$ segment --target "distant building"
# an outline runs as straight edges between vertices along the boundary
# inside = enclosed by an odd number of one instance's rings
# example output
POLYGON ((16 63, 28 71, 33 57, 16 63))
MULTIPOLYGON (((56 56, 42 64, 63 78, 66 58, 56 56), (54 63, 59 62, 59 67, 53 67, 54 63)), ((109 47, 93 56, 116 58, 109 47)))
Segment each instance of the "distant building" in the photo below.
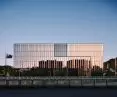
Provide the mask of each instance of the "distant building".
POLYGON ((62 69, 63 65, 62 61, 50 60, 45 60, 47 61, 41 60, 43 61, 39 61, 39 68, 52 69, 50 68, 57 69, 62 69))
POLYGON ((91 62, 90 64, 91 61, 90 60, 80 59, 75 59, 71 60, 68 60, 67 63, 67 67, 69 72, 75 70, 76 71, 76 75, 84 76, 89 75, 91 75, 91 62))
POLYGON ((67 66, 65 67, 70 68, 81 69, 81 68, 85 71, 89 70, 92 66, 96 65, 102 67, 103 67, 103 44, 87 44, 69 43, 18 43, 14 44, 14 66, 17 68, 29 68, 33 67, 46 68, 61 68, 67 66))
POLYGON ((109 60, 105 62, 104 62, 103 66, 104 72, 107 72, 111 75, 115 75, 115 73, 117 70, 117 58, 114 58, 109 60))

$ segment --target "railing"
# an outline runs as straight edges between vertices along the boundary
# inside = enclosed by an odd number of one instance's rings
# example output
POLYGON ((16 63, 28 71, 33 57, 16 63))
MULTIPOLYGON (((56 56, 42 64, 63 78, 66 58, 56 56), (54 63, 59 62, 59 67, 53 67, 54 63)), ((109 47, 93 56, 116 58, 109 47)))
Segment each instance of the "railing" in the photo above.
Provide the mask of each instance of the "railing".
POLYGON ((41 87, 39 86, 60 86, 75 87, 91 86, 92 87, 99 87, 103 86, 104 87, 108 87, 112 86, 117 87, 117 77, 66 77, 68 76, 64 77, 40 77, 36 76, 38 77, 0 77, 0 86, 12 86, 10 87, 15 86, 29 86, 33 87, 37 86, 41 87))
POLYGON ((106 77, 105 75, 105 77, 101 76, 88 77, 84 76, 78 76, 80 77, 73 76, 69 77, 71 76, 63 76, 65 77, 61 76, 51 76, 53 77, 49 76, 43 76, 45 77, 37 76, 34 77, 30 76, 18 76, 20 77, 16 76, 18 77, 11 76, 9 77, 0 77, 0 79, 117 79, 117 77, 115 76, 106 77))

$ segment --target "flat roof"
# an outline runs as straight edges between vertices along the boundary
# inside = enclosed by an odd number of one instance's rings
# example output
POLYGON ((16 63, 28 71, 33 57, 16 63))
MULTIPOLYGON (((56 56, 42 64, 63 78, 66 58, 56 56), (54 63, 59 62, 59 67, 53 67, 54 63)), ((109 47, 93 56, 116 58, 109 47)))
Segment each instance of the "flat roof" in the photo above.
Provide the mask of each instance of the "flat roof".
POLYGON ((85 45, 83 44, 90 45, 104 45, 104 43, 74 43, 76 42, 72 43, 66 43, 62 42, 64 43, 54 42, 56 43, 52 42, 54 43, 13 43, 16 44, 76 44, 83 45, 81 44, 85 45))

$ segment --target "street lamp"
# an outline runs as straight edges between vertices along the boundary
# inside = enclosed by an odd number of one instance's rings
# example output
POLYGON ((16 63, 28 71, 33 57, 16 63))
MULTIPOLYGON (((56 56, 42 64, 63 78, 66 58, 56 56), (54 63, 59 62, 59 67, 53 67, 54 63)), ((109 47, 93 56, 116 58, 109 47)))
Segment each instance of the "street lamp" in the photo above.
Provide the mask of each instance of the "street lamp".
POLYGON ((116 57, 115 59, 115 77, 116 75, 116 57))

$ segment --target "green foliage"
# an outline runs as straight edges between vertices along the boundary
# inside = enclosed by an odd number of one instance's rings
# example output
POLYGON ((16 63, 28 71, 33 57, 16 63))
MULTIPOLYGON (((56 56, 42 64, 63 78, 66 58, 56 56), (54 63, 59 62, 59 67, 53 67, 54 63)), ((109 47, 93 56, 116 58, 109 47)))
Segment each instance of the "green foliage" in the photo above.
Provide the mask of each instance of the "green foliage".
POLYGON ((93 66, 91 73, 91 76, 103 76, 103 72, 102 68, 101 68, 98 66, 93 66))
MULTIPOLYGON (((0 75, 3 76, 5 76, 8 72, 9 74, 9 76, 86 76, 85 73, 86 72, 88 72, 83 70, 84 69, 68 69, 65 67, 61 69, 55 69, 49 68, 51 69, 47 68, 46 69, 42 68, 34 67, 30 69, 26 68, 28 69, 18 69, 17 67, 17 69, 10 66, 0 66, 0 75)), ((103 72, 102 68, 101 68, 98 66, 93 66, 92 70, 91 71, 91 75, 94 76, 103 76, 103 72)), ((109 71, 108 70, 108 75, 106 76, 114 75, 109 71)), ((90 74, 89 75, 90 77, 90 74)))

